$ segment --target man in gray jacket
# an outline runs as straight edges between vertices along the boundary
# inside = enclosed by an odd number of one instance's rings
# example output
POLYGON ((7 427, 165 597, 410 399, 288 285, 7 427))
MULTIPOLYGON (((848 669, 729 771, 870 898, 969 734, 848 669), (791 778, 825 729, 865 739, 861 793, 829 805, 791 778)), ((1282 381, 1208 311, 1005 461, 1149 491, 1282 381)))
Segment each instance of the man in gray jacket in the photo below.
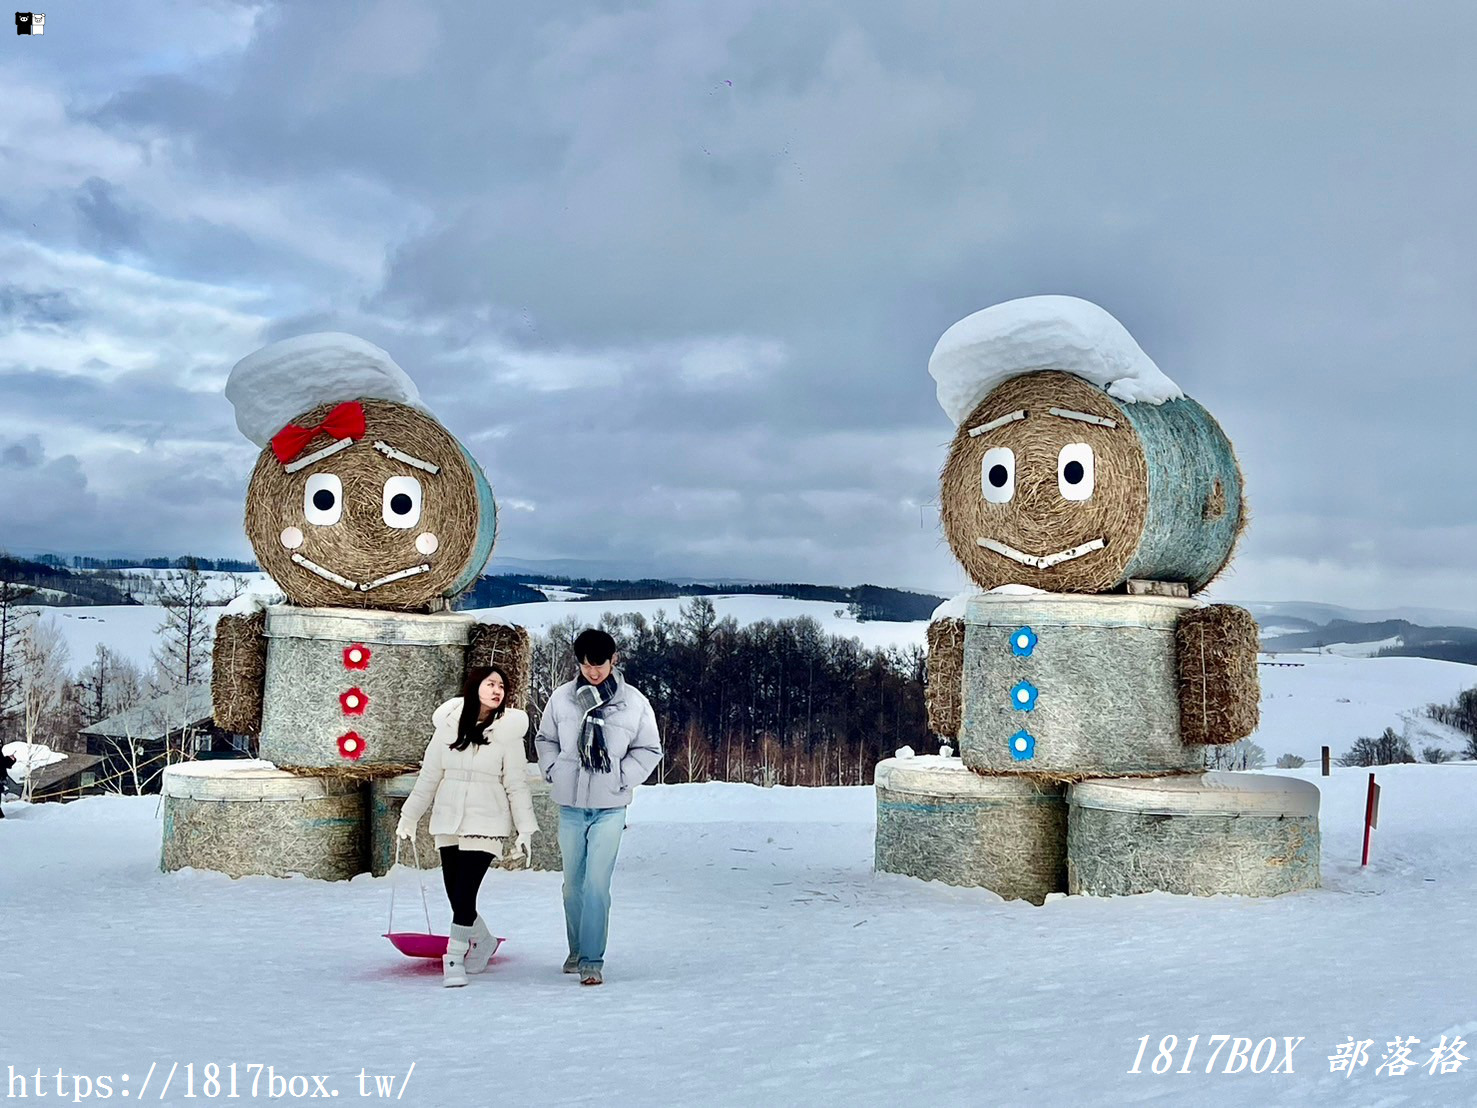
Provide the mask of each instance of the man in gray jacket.
POLYGON ((580 676, 554 690, 544 711, 536 740, 540 768, 560 809, 558 837, 563 860, 563 896, 569 952, 562 971, 578 974, 583 985, 601 985, 609 917, 611 880, 625 821, 625 810, 637 785, 645 781, 661 760, 662 752, 654 711, 645 695, 627 684, 614 667, 619 659, 613 638, 603 630, 587 629, 573 643, 580 676))

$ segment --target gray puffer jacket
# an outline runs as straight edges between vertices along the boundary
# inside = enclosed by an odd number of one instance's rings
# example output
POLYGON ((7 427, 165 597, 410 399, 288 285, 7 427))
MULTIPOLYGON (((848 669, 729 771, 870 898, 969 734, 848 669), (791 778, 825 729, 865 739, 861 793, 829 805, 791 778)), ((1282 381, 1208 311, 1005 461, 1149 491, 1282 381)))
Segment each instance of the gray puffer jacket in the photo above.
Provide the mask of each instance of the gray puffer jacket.
POLYGON ((624 807, 630 803, 635 785, 642 784, 661 761, 662 751, 654 712, 645 695, 627 684, 617 671, 617 689, 604 712, 604 738, 612 769, 604 773, 583 769, 579 757, 579 743, 585 717, 574 697, 577 681, 571 681, 557 688, 550 697, 535 740, 541 772, 551 786, 551 798, 561 806, 587 808, 624 807))

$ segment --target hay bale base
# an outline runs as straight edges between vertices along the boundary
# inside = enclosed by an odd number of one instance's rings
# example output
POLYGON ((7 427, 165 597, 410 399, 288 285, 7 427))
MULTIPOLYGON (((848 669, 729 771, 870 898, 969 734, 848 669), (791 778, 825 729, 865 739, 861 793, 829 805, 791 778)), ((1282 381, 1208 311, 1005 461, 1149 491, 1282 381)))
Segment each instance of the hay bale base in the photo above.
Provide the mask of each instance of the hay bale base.
POLYGON ((1189 895, 1234 894, 1267 897, 1320 886, 1320 840, 1318 824, 1318 789, 1310 783, 1289 778, 1214 772, 1187 778, 1094 780, 1078 783, 1068 790, 1067 870, 1069 892, 1105 896, 1161 891, 1189 895))
POLYGON ((365 804, 362 790, 356 783, 331 779, 295 777, 260 761, 216 761, 173 766, 165 771, 162 788, 163 822, 160 869, 172 871, 188 867, 216 871, 235 877, 250 875, 286 876, 294 874, 325 880, 344 880, 364 871, 366 859, 365 804))
POLYGON ((961 723, 961 680, 964 656, 965 625, 961 618, 942 618, 930 623, 927 630, 927 683, 925 694, 929 730, 935 735, 950 739, 957 738, 961 723))
POLYGON ((1192 600, 1150 596, 1001 593, 980 595, 970 599, 966 613, 963 682, 963 724, 959 738, 960 753, 968 767, 985 774, 1029 774, 1057 780, 1199 771, 1204 763, 1201 748, 1185 744, 1180 736, 1175 627, 1180 615, 1197 606, 1192 600), (1026 704, 1016 701, 1021 691, 1028 694, 1026 704), (1025 731, 1030 741, 1016 738, 1025 731))
POLYGON ((1214 744, 1233 743, 1252 734, 1258 726, 1260 689, 1257 662, 1260 638, 1258 625, 1249 611, 1231 605, 1213 605, 1181 614, 1175 630, 1180 700, 1180 724, 1185 743, 1214 744))
POLYGON ((1065 891, 1066 807, 1063 788, 1022 777, 983 777, 970 772, 959 759, 927 756, 880 761, 876 769, 877 818, 875 869, 958 886, 984 887, 1007 899, 1021 899, 1040 905, 1049 893, 1065 891))
POLYGON ((370 775, 376 765, 395 773, 420 764, 432 733, 431 714, 443 701, 460 694, 468 636, 473 622, 470 617, 449 613, 433 615, 277 606, 267 609, 267 665, 260 756, 277 764, 370 775), (352 729, 365 744, 361 758, 347 758, 339 751, 339 738, 352 729), (360 714, 348 713, 340 698, 355 689, 368 699, 360 714), (345 652, 355 645, 366 647, 361 668, 350 668, 345 652))

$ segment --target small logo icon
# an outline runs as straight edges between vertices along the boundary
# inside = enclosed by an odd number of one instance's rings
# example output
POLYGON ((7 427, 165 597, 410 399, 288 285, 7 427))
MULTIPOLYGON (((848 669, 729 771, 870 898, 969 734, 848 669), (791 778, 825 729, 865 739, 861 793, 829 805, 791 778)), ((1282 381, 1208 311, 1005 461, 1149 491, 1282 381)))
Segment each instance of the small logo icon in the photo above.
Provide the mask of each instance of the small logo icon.
POLYGON ((16 34, 21 35, 40 35, 44 33, 45 13, 15 12, 16 34))

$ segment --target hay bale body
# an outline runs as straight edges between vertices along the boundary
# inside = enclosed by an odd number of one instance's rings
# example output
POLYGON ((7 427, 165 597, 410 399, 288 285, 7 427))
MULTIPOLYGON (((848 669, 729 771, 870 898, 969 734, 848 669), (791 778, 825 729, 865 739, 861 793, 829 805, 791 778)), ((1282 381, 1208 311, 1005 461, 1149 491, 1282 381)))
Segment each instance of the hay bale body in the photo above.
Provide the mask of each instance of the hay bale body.
POLYGON ((1040 905, 1048 893, 1065 891, 1066 809, 1063 786, 1038 783, 1023 777, 985 777, 969 771, 959 759, 925 756, 880 761, 876 769, 877 819, 875 863, 877 870, 962 886, 984 887, 1007 899, 1023 899, 1040 905))
MULTIPOLYGON (((292 603, 306 607, 327 606, 426 612, 468 589, 486 564, 495 543, 497 519, 493 495, 481 468, 455 437, 424 411, 388 400, 361 399, 366 433, 347 448, 291 474, 270 448, 262 451, 250 480, 246 501, 245 529, 262 568, 280 585, 292 603), (388 503, 398 489, 387 484, 393 479, 412 479, 419 487, 418 520, 406 527, 397 524, 413 517, 393 514, 388 503), (312 497, 326 491, 309 481, 338 477, 340 518, 328 524, 324 515, 308 515, 312 497), (424 564, 429 571, 364 590, 359 587, 424 564), (435 474, 384 453, 376 443, 436 467, 435 474), (292 559, 295 554, 351 583, 345 584, 319 574, 292 559), (297 545, 284 544, 283 535, 298 532, 297 545)), ((292 422, 306 427, 319 425, 334 406, 324 405, 296 417, 292 422)), ((304 457, 333 442, 323 433, 305 447, 304 457)))
POLYGON ((1157 891, 1194 895, 1235 894, 1267 897, 1319 886, 1320 841, 1318 823, 1319 791, 1312 783, 1291 778, 1239 773, 1212 772, 1187 777, 1082 781, 1070 787, 1067 846, 1069 892, 1105 896, 1157 891))
POLYGON ((1182 742, 1179 726, 1179 695, 1174 627, 1181 614, 1197 605, 1193 600, 1148 596, 1045 594, 985 594, 971 598, 967 607, 963 680, 963 724, 959 739, 961 756, 968 767, 982 773, 1027 773, 1059 779, 1197 771, 1204 764, 1201 749, 1182 742), (1011 645, 1023 635, 1030 639, 1029 650, 1011 645), (1022 691, 1029 693, 1029 707, 1016 699, 1022 691))
POLYGON ((1212 605, 1181 614, 1175 631, 1180 689, 1181 731, 1186 742, 1201 744, 1233 743, 1252 734, 1258 726, 1260 689, 1257 659, 1260 641, 1258 624, 1248 611, 1231 605, 1212 605))
POLYGON ((237 877, 250 874, 284 876, 296 873, 323 880, 342 880, 364 871, 366 859, 365 801, 361 788, 355 782, 291 775, 260 761, 212 761, 175 765, 165 770, 162 786, 163 826, 160 869, 172 871, 188 867, 218 871, 237 877))
POLYGON ((927 684, 925 695, 929 730, 936 735, 952 739, 958 737, 961 721, 961 680, 964 652, 964 620, 956 618, 942 618, 929 623, 927 634, 927 684))
POLYGON ((218 620, 212 653, 212 705, 214 722, 221 729, 243 735, 259 735, 261 728, 266 654, 265 611, 261 611, 248 615, 225 615, 218 620))
POLYGON ((496 664, 506 672, 511 686, 506 693, 508 706, 527 709, 531 669, 531 639, 526 629, 521 626, 476 622, 471 630, 466 662, 467 669, 496 664))
MULTIPOLYGON (((385 874, 395 864, 397 844, 395 834, 404 804, 414 787, 418 776, 413 772, 379 779, 369 782, 369 829, 368 834, 370 871, 377 876, 385 874)), ((408 842, 400 848, 400 864, 413 867, 418 859, 423 869, 439 869, 440 858, 426 817, 421 820, 413 846, 408 842)))
POLYGON ((378 764, 400 773, 406 765, 419 765, 431 736, 431 712, 447 699, 459 695, 464 672, 465 646, 473 622, 470 617, 448 613, 433 615, 279 606, 267 609, 266 633, 268 640, 263 722, 260 744, 261 757, 284 766, 352 769, 368 776, 378 764), (363 756, 353 760, 340 751, 340 739, 351 730, 363 741, 363 756), (355 690, 367 701, 358 715, 346 709, 343 698, 355 690), (352 646, 366 648, 359 669, 345 657, 352 646))
POLYGON ((998 384, 959 427, 941 476, 941 517, 951 548, 972 579, 987 589, 1011 582, 1059 592, 1100 593, 1120 588, 1129 578, 1186 582, 1194 592, 1209 584, 1229 560, 1243 520, 1242 477, 1229 441, 1207 411, 1189 397, 1153 403, 1120 403, 1089 381, 1063 372, 1034 372, 998 384), (1042 568, 981 545, 983 539, 1032 557, 1048 557, 1100 541, 1106 545, 1042 568), (1084 499, 1068 499, 1063 488, 1087 489, 1085 480, 1071 486, 1064 473, 1074 458, 1083 476, 1089 459, 1082 451, 1091 450, 1092 492, 1084 499), (1051 414, 1053 409, 1088 416, 1090 420, 1051 414), (970 431, 999 423, 977 435, 970 431))

